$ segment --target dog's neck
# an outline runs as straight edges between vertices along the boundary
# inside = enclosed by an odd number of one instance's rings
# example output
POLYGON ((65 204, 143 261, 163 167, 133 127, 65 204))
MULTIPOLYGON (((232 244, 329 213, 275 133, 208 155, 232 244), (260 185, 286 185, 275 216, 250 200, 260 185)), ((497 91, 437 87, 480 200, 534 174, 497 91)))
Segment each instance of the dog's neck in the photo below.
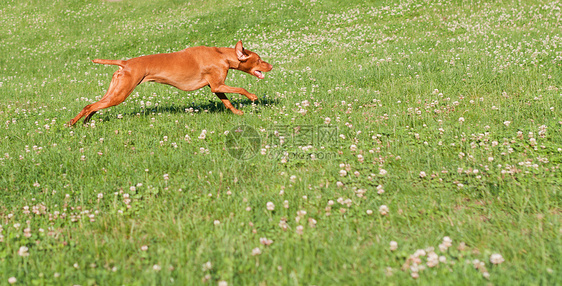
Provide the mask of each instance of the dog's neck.
POLYGON ((232 69, 238 69, 239 65, 240 65, 240 61, 239 61, 234 48, 220 48, 222 53, 227 56, 226 59, 229 65, 229 68, 232 69))

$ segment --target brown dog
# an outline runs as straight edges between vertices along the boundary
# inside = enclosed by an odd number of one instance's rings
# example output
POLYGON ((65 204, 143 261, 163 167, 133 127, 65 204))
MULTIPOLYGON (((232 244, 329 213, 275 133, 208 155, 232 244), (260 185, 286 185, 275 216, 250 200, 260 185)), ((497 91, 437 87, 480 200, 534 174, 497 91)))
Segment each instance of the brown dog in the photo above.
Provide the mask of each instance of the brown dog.
POLYGON ((212 92, 216 94, 227 108, 236 114, 240 115, 244 113, 234 107, 224 93, 238 93, 244 95, 249 99, 253 101, 257 100, 257 96, 242 88, 226 86, 224 82, 229 69, 236 69, 253 75, 261 79, 265 78, 263 72, 269 72, 273 66, 262 60, 259 55, 243 48, 243 44, 240 40, 234 48, 222 48, 201 46, 188 48, 178 52, 143 56, 126 60, 112 60, 94 59, 93 63, 119 65, 119 70, 115 72, 107 92, 100 101, 86 106, 79 114, 68 123, 72 127, 79 119, 86 116, 83 123, 87 123, 96 112, 102 109, 120 104, 129 96, 136 86, 144 82, 156 82, 170 85, 185 91, 193 91, 209 85, 212 92))

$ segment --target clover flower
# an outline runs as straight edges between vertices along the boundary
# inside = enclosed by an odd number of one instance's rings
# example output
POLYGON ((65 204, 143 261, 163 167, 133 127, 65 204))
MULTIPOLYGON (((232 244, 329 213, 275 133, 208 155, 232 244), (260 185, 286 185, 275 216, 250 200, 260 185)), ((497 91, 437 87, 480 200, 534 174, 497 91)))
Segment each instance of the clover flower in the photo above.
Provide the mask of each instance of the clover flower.
POLYGON ((202 265, 202 271, 204 272, 208 271, 212 269, 212 263, 209 261, 208 261, 202 265))
POLYGON ((273 241, 264 237, 263 237, 261 238, 260 239, 260 243, 267 246, 273 243, 273 241))
POLYGON ((385 205, 381 205, 379 208, 379 213, 382 215, 387 215, 389 211, 389 208, 385 205))
POLYGON ((198 137, 198 139, 202 140, 206 138, 206 136, 207 132, 204 128, 201 133, 198 137))
POLYGON ((275 209, 275 205, 271 202, 267 202, 266 206, 267 208, 267 210, 272 211, 275 209))
POLYGON ((262 253, 259 247, 257 247, 253 249, 252 252, 252 256, 256 256, 261 254, 262 253))
POLYGON ((25 257, 29 256, 28 248, 24 246, 21 246, 18 251, 18 255, 23 256, 21 257, 25 257))
POLYGON ((492 254, 490 257, 490 262, 497 265, 503 263, 505 261, 501 254, 492 254))

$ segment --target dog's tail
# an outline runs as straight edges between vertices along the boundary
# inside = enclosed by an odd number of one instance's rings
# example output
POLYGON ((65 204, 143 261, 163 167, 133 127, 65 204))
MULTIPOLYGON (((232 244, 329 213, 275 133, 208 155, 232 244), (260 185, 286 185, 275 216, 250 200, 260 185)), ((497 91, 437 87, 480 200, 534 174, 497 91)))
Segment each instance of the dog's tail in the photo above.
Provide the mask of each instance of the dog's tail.
POLYGON ((126 61, 122 60, 115 60, 99 59, 95 59, 91 61, 98 64, 115 65, 117 65, 121 67, 121 68, 125 67, 126 61))

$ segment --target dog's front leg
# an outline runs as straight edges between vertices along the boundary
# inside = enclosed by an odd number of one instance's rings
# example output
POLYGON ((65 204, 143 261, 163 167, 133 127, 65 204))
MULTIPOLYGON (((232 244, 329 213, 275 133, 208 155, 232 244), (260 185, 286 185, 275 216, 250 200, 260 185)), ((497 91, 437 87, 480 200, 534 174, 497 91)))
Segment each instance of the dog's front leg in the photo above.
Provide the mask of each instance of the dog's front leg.
POLYGON ((243 88, 233 87, 231 87, 223 84, 215 87, 211 86, 211 91, 214 93, 236 93, 241 94, 245 96, 252 101, 254 101, 258 99, 256 95, 249 92, 243 88))
POLYGON ((248 92, 248 91, 242 88, 235 87, 231 87, 224 84, 224 80, 226 77, 226 73, 222 74, 216 74, 207 77, 207 82, 208 82, 212 92, 216 94, 221 100, 227 109, 231 110, 234 114, 241 115, 244 113, 234 107, 224 93, 236 93, 241 94, 245 96, 252 101, 254 101, 258 99, 256 95, 248 92))
POLYGON ((234 114, 241 115, 243 115, 243 111, 236 109, 231 103, 224 93, 215 93, 223 103, 227 109, 231 110, 234 114))

